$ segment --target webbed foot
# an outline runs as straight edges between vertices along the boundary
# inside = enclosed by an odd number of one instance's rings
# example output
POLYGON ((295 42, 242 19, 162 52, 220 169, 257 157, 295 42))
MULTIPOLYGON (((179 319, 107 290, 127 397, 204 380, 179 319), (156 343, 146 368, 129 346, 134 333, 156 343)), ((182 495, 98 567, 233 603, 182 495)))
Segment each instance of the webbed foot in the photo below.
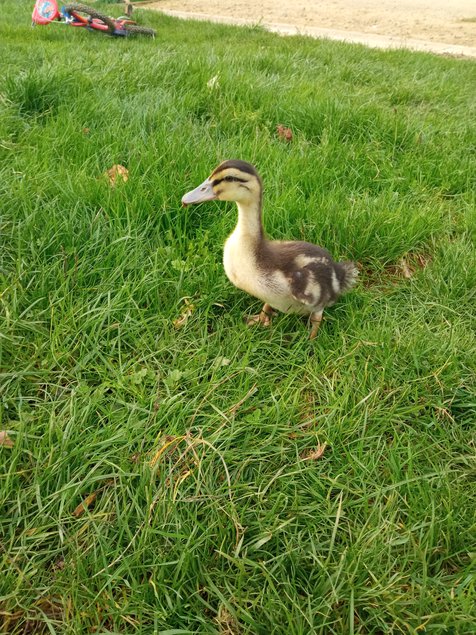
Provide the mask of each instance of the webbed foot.
POLYGON ((272 308, 269 304, 265 303, 262 308, 259 314, 251 316, 247 319, 247 325, 252 326, 256 324, 259 324, 265 327, 269 327, 271 325, 272 319, 274 312, 272 308))

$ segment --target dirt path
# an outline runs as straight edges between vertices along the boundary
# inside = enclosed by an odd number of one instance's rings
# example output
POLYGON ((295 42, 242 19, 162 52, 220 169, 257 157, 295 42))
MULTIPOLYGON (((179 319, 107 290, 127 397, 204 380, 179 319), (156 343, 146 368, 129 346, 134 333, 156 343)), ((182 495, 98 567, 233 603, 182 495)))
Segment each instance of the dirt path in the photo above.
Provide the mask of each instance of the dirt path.
POLYGON ((211 20, 241 24, 261 24, 271 30, 288 34, 300 33, 313 36, 357 42, 377 47, 406 47, 419 50, 476 57, 476 0, 357 0, 275 0, 162 0, 147 6, 179 17, 211 20))

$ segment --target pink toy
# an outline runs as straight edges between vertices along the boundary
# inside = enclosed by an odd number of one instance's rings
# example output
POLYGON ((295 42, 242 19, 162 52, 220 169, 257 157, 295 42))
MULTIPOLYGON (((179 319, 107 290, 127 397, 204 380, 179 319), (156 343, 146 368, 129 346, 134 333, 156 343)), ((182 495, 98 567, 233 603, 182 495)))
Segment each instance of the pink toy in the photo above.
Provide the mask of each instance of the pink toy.
POLYGON ((46 25, 56 19, 60 18, 60 14, 56 0, 36 0, 32 16, 33 23, 42 25, 46 25))

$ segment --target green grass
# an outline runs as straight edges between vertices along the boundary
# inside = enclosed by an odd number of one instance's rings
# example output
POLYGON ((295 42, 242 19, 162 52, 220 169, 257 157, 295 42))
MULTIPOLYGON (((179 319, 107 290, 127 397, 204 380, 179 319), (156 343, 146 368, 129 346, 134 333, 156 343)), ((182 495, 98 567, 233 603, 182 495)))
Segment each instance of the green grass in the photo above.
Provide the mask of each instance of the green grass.
POLYGON ((138 10, 140 22, 158 28, 158 39, 121 41, 56 25, 29 29, 32 2, 5 0, 0 27, 3 78, 0 82, 0 301, 1 429, 7 430, 14 447, 1 447, 0 616, 6 633, 283 634, 475 633, 474 431, 476 414, 475 255, 475 62, 398 51, 384 52, 338 43, 275 36, 259 30, 183 22, 138 10), (272 237, 303 238, 326 246, 335 256, 361 262, 361 284, 327 313, 316 342, 307 341, 307 326, 296 316, 278 316, 270 330, 247 329, 242 318, 260 305, 227 282, 221 264, 222 243, 236 221, 234 205, 214 203, 183 209, 179 199, 225 158, 241 158, 256 163, 265 181, 265 225, 272 237), (114 163, 127 166, 130 178, 113 189, 103 175, 114 163), (172 325, 184 309, 186 297, 195 307, 183 329, 172 325), (289 144, 276 137, 276 124, 290 126, 295 136, 289 144), (326 449, 319 460, 301 459, 324 442, 326 449), (82 514, 74 509, 93 492, 97 497, 82 514), (402 257, 411 265, 412 277, 402 276, 402 257), (218 88, 210 90, 206 82, 218 74, 218 88))

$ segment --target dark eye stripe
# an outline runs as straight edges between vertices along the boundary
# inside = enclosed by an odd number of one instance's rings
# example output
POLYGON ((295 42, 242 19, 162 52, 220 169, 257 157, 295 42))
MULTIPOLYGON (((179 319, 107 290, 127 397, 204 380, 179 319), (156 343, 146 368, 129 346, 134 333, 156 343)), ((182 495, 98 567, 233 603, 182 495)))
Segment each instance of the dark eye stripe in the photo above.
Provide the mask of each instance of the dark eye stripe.
POLYGON ((214 187, 224 181, 227 182, 234 182, 247 183, 247 179, 242 179, 238 177, 234 176, 227 176, 222 178, 216 179, 212 181, 212 186, 214 187))

